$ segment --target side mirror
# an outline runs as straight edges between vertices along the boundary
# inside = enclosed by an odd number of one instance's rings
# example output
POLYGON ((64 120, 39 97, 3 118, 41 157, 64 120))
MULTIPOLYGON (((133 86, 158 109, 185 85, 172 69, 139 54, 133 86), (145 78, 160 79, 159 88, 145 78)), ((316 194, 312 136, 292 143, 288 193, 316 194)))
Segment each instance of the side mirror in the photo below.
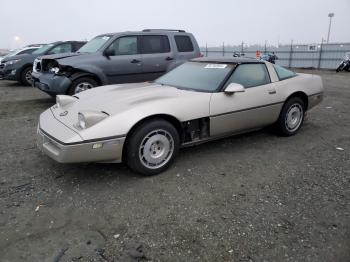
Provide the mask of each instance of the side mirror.
POLYGON ((115 50, 110 48, 107 48, 103 53, 103 55, 107 57, 114 56, 115 54, 115 50))
POLYGON ((243 85, 236 83, 231 83, 225 88, 224 92, 227 94, 233 94, 239 92, 245 92, 245 87, 244 89, 243 85))

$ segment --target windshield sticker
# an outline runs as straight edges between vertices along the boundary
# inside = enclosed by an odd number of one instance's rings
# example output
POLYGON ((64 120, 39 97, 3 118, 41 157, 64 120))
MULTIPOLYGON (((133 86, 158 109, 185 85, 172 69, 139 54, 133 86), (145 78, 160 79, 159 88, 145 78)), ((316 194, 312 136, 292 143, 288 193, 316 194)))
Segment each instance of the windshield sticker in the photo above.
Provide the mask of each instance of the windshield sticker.
POLYGON ((102 39, 106 41, 109 40, 110 37, 106 36, 103 36, 102 39))
POLYGON ((227 64, 208 64, 203 68, 216 69, 223 69, 227 67, 227 64))

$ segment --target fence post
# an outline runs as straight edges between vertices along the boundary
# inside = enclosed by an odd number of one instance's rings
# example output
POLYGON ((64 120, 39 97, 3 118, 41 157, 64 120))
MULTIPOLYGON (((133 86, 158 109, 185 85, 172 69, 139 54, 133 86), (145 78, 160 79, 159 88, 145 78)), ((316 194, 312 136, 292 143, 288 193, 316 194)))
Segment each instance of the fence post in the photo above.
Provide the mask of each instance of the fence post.
POLYGON ((291 41, 290 52, 289 59, 289 63, 288 67, 291 68, 292 63, 292 59, 293 47, 293 40, 291 41))
POLYGON ((225 45, 223 41, 222 53, 223 57, 225 53, 225 45))
POLYGON ((318 65, 317 69, 320 69, 322 56, 323 46, 323 37, 321 42, 319 54, 318 65))

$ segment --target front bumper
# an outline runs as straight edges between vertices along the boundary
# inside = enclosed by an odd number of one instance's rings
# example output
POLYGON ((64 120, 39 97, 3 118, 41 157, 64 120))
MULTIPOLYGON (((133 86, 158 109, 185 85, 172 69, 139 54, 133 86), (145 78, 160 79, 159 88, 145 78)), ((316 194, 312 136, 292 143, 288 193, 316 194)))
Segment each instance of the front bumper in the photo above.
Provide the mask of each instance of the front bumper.
POLYGON ((92 142, 84 142, 69 144, 64 144, 56 140, 55 138, 48 134, 39 127, 38 126, 37 135, 37 143, 38 147, 42 152, 58 162, 63 163, 70 163, 93 162, 112 162, 117 163, 122 161, 122 151, 125 139, 125 137, 112 139, 94 141, 92 142), (102 147, 94 148, 94 145, 98 144, 102 147))
POLYGON ((88 140, 84 140, 77 131, 75 131, 56 119, 49 108, 41 114, 37 131, 37 144, 40 150, 47 155, 58 162, 65 163, 92 162, 121 162, 122 157, 122 153, 125 137, 123 136, 88 140))
POLYGON ((61 75, 57 75, 53 73, 47 73, 33 72, 32 74, 33 80, 32 85, 37 88, 51 95, 66 94, 72 82, 71 81, 68 77, 61 75))
POLYGON ((19 80, 18 74, 16 69, 9 69, 5 67, 6 68, 0 69, 0 78, 6 80, 11 80, 15 81, 19 80))

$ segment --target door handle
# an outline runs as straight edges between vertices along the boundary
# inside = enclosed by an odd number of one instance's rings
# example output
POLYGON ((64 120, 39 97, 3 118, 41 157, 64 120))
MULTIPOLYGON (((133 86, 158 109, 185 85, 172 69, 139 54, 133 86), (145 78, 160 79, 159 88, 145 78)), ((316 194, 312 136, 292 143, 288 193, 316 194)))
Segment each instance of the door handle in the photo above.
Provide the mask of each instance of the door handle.
POLYGON ((271 94, 276 94, 276 89, 272 88, 270 89, 268 89, 268 93, 271 94))
POLYGON ((136 59, 134 59, 130 61, 132 62, 130 63, 140 63, 141 61, 136 59))
POLYGON ((168 57, 164 60, 169 61, 170 61, 174 59, 173 57, 168 57))

